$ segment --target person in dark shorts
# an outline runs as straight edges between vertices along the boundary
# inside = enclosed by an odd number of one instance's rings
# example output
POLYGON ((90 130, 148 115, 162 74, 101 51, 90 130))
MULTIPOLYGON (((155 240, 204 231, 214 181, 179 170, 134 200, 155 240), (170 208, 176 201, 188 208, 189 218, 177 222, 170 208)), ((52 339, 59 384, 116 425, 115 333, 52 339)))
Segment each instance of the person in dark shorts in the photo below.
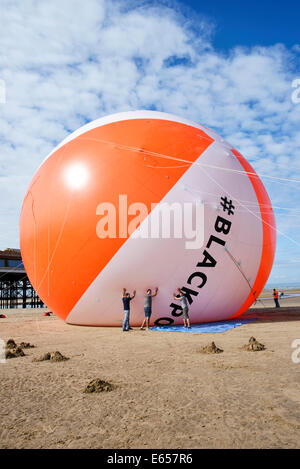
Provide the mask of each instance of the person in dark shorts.
POLYGON ((127 331, 131 329, 130 326, 129 322, 130 320, 130 304, 131 300, 135 297, 136 293, 136 290, 134 290, 132 298, 129 292, 126 291, 126 288, 123 288, 123 294, 122 299, 123 303, 124 313, 123 331, 127 331))
POLYGON ((184 291, 183 293, 179 287, 177 296, 175 293, 173 295, 174 299, 178 301, 179 299, 182 308, 184 325, 185 328, 191 328, 190 323, 188 312, 189 310, 186 296, 184 295, 184 291))
POLYGON ((147 290, 145 297, 144 304, 144 308, 145 318, 142 324, 140 329, 143 330, 146 325, 146 330, 149 330, 150 318, 151 318, 152 310, 152 298, 156 296, 158 292, 158 287, 156 287, 155 291, 152 295, 152 290, 150 289, 147 290))

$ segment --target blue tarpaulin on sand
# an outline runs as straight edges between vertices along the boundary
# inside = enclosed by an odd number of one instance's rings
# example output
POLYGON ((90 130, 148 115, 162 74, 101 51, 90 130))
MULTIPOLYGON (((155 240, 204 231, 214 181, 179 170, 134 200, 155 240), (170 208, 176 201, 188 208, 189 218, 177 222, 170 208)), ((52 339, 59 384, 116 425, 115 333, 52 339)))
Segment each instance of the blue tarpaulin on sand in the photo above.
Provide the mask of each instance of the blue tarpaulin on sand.
POLYGON ((186 328, 182 325, 183 326, 169 326, 153 327, 151 331, 165 331, 174 332, 197 333, 221 333, 226 331, 252 322, 258 319, 256 318, 250 318, 248 319, 242 319, 223 321, 218 322, 206 323, 192 324, 190 329, 186 328))

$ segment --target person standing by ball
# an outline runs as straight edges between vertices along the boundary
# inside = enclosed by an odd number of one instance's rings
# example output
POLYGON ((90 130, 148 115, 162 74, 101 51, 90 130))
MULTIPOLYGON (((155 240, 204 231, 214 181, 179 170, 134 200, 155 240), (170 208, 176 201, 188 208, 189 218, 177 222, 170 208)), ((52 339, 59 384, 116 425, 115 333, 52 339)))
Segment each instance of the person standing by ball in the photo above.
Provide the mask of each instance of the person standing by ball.
POLYGON ((175 293, 173 295, 174 299, 178 301, 179 300, 181 304, 183 314, 184 328, 191 328, 190 323, 188 312, 189 310, 186 296, 185 295, 179 287, 177 296, 175 293))
POLYGON ((144 303, 144 308, 145 318, 141 326, 141 330, 143 330, 146 325, 146 330, 149 330, 150 318, 151 318, 152 310, 152 298, 156 296, 158 292, 158 287, 156 287, 155 291, 152 295, 152 290, 150 289, 149 288, 146 292, 144 303))
POLYGON ((277 290, 275 289, 273 289, 273 296, 276 308, 280 307, 279 301, 278 299, 279 295, 277 290))
POLYGON ((123 294, 122 299, 123 303, 124 313, 123 331, 128 331, 130 328, 131 330, 129 322, 130 320, 130 301, 134 298, 136 294, 136 290, 133 291, 133 296, 131 297, 129 292, 126 292, 126 288, 123 288, 123 294))

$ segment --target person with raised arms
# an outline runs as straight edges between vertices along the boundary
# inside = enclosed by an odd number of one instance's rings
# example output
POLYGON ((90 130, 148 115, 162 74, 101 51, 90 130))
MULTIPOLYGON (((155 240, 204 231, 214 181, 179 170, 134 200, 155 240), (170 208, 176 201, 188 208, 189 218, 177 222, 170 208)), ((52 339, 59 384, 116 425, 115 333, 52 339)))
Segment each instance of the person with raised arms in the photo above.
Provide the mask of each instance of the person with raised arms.
POLYGON ((158 287, 156 287, 155 291, 152 295, 152 290, 150 289, 147 290, 145 296, 144 305, 144 309, 145 317, 140 329, 143 331, 146 325, 146 330, 149 330, 150 318, 151 318, 152 310, 152 298, 156 296, 158 292, 158 287))
POLYGON ((184 328, 191 328, 190 323, 188 312, 189 310, 186 296, 185 295, 179 287, 177 296, 175 293, 173 294, 174 300, 179 300, 181 305, 183 314, 184 328))
POLYGON ((134 298, 136 294, 136 290, 133 291, 133 296, 130 296, 130 293, 126 291, 126 288, 123 288, 123 294, 122 299, 123 303, 124 315, 124 319, 122 331, 127 331, 131 330, 129 320, 130 322, 130 303, 133 298, 134 300, 134 298))

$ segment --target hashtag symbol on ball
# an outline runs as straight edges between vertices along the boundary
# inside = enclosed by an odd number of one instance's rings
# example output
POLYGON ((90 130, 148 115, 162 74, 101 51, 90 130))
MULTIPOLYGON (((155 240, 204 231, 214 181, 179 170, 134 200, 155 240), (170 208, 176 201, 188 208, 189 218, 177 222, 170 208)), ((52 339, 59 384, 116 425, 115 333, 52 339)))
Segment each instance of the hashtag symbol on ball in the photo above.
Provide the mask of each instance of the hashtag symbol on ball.
POLYGON ((225 212, 227 211, 229 215, 233 215, 234 213, 235 206, 233 205, 232 200, 228 200, 226 196, 225 197, 221 197, 221 206, 223 207, 223 211, 225 212))

